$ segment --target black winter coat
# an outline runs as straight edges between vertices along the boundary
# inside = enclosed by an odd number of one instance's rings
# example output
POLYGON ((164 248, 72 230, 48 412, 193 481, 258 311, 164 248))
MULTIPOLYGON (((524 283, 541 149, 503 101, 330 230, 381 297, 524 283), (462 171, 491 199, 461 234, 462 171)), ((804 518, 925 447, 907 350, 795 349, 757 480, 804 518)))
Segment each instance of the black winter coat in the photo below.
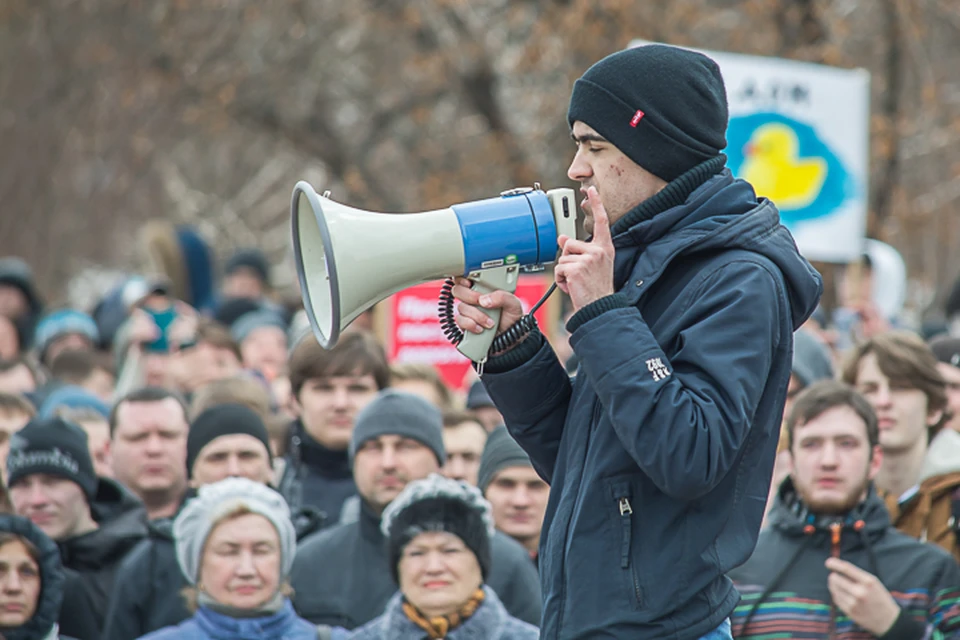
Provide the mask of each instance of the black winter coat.
POLYGON ((92 532, 58 542, 64 566, 78 573, 92 613, 101 629, 104 625, 116 571, 126 556, 147 535, 147 517, 145 508, 140 501, 114 481, 101 478, 97 494, 91 509, 92 515, 100 527, 92 532))

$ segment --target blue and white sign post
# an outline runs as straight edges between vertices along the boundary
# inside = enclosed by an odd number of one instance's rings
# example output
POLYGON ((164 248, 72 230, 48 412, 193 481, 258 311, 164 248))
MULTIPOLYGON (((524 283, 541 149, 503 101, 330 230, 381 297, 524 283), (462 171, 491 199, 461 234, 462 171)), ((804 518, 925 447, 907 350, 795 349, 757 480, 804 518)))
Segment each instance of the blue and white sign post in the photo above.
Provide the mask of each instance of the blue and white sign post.
MULTIPOLYGON (((828 262, 852 262, 864 252, 868 196, 869 160, 869 73, 862 69, 849 70, 783 59, 700 50, 717 61, 723 75, 728 95, 730 121, 727 133, 728 165, 735 175, 751 182, 759 195, 771 199, 779 208, 783 223, 791 230, 802 253, 809 259, 828 262)), ((637 40, 632 45, 648 44, 637 40)))

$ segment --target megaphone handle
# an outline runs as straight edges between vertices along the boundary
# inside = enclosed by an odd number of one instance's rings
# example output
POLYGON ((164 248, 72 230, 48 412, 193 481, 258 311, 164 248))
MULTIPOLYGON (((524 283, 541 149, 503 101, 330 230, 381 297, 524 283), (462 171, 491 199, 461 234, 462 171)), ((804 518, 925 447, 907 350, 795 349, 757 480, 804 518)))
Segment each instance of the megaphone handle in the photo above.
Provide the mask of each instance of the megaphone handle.
MULTIPOLYGON (((467 277, 473 282, 473 289, 481 293, 489 293, 499 289, 513 293, 516 289, 519 272, 518 265, 509 265, 469 273, 467 277)), ((473 361, 479 363, 485 361, 492 344, 497 334, 501 313, 501 309, 482 310, 494 321, 493 327, 485 330, 480 334, 466 332, 458 346, 458 350, 473 361)))

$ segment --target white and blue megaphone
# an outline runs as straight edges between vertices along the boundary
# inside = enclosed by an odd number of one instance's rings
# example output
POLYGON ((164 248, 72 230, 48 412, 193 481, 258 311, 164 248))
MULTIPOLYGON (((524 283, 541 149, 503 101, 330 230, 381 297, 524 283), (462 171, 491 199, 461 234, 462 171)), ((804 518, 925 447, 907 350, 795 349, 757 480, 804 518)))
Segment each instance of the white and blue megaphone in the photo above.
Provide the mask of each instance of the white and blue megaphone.
MULTIPOLYGON (((348 207, 318 193, 303 180, 296 185, 292 199, 292 228, 296 266, 307 315, 319 343, 326 349, 335 346, 342 329, 377 302, 401 290, 417 284, 455 276, 468 277, 478 291, 515 290, 521 269, 553 263, 558 257, 558 235, 577 236, 577 210, 573 189, 556 189, 545 192, 538 187, 509 190, 495 198, 469 202, 434 211, 400 214, 377 213, 348 207)), ((484 362, 495 338, 496 327, 479 334, 451 335, 452 310, 444 329, 461 352, 475 362, 484 362)), ((487 310, 497 327, 500 310, 487 310)))

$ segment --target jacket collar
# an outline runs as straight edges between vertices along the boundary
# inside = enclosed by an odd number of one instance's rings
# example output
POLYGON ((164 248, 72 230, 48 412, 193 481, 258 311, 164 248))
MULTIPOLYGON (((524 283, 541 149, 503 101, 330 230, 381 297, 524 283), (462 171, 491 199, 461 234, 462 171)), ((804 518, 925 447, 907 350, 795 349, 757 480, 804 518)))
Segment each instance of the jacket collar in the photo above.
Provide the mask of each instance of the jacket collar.
POLYGON ((291 627, 298 619, 288 598, 279 611, 272 615, 255 618, 235 618, 212 610, 206 607, 200 607, 195 615, 195 619, 201 630, 214 640, 258 640, 262 639, 277 640, 288 637, 291 627))
POLYGON ((329 449, 318 442, 309 435, 301 420, 297 419, 292 426, 292 434, 290 444, 292 454, 297 466, 306 465, 312 473, 333 479, 352 478, 352 471, 347 450, 337 451, 329 449))
POLYGON ((361 535, 366 539, 377 544, 383 544, 385 539, 380 528, 381 522, 381 516, 377 514, 371 506, 361 497, 360 501, 359 526, 361 535))
POLYGON ((871 482, 868 490, 867 497, 846 514, 833 515, 815 513, 809 509, 796 492, 792 479, 788 476, 781 485, 770 514, 770 525, 791 536, 809 535, 809 526, 818 532, 828 531, 831 525, 839 522, 846 528, 862 528, 864 533, 876 538, 892 526, 885 504, 871 482), (863 521, 863 525, 856 524, 863 521))

